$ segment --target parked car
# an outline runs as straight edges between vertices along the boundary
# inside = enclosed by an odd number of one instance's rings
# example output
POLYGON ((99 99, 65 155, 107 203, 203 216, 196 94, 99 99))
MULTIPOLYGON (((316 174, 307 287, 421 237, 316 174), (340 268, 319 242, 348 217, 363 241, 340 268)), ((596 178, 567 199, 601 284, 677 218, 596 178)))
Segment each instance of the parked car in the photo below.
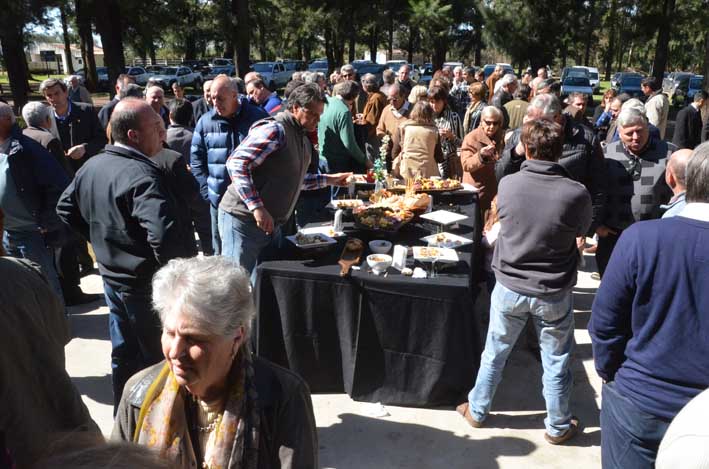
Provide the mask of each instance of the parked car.
POLYGON ((294 72, 299 71, 307 71, 307 65, 304 61, 300 60, 288 59, 284 59, 281 61, 285 67, 286 71, 290 72, 289 80, 291 79, 294 72))
POLYGON ((318 72, 322 73, 327 76, 329 69, 329 64, 327 60, 313 60, 308 66, 308 71, 313 72, 318 72))
POLYGON ((697 92, 702 90, 704 85, 704 75, 695 75, 690 78, 688 86, 687 95, 687 102, 691 102, 694 98, 694 96, 697 92))
POLYGON ((503 75, 511 73, 512 74, 516 74, 513 68, 510 64, 500 63, 495 64, 488 64, 483 67, 485 81, 490 76, 498 65, 503 66, 503 75))
POLYGON ((259 62, 252 65, 253 70, 263 76, 265 82, 270 90, 274 91, 285 86, 291 78, 292 72, 289 72, 281 62, 259 62))
POLYGON ((196 71, 200 72, 204 69, 208 67, 209 67, 209 65, 208 61, 199 59, 201 60, 186 60, 181 63, 181 67, 182 66, 188 67, 194 71, 196 71))
POLYGON ((622 94, 624 93, 636 98, 644 99, 644 94, 641 88, 641 83, 644 77, 643 75, 636 73, 621 73, 618 78, 617 87, 618 94, 622 94))
POLYGON ((589 80, 592 87, 594 93, 600 93, 600 81, 598 68, 594 67, 588 67, 585 66, 576 68, 583 68, 587 70, 589 76, 589 80))
POLYGON ((383 71, 389 68, 385 65, 376 63, 369 61, 355 61, 351 63, 355 69, 357 76, 357 80, 361 79, 362 76, 368 73, 374 74, 380 86, 383 84, 383 71))
POLYGON ((583 77, 590 79, 590 74, 589 70, 585 67, 577 66, 572 66, 570 67, 566 67, 562 69, 560 81, 563 83, 566 78, 570 76, 583 77))
POLYGON ((199 72, 195 72, 190 69, 191 68, 179 66, 180 67, 166 67, 158 74, 151 77, 151 79, 156 85, 160 86, 165 90, 170 89, 173 83, 178 82, 183 87, 189 86, 195 89, 201 87, 203 80, 202 76, 199 72))
POLYGON ((209 64, 210 67, 214 67, 230 65, 234 65, 232 59, 224 58, 214 58, 209 64))
POLYGON ((411 64, 404 60, 394 60, 386 62, 385 66, 390 69, 396 73, 398 73, 398 71, 403 65, 408 64, 410 71, 409 76, 414 81, 418 82, 420 77, 419 68, 411 64))
POLYGON ((136 83, 141 86, 145 86, 150 76, 146 70, 142 67, 125 67, 124 73, 134 78, 136 83))
POLYGON ((224 66, 217 66, 206 69, 206 73, 202 73, 203 81, 212 80, 218 75, 223 74, 232 77, 236 77, 236 69, 234 65, 226 65, 224 66))
POLYGON ((157 75, 161 74, 165 66, 159 65, 153 65, 145 67, 146 72, 151 76, 157 75))
POLYGON ((572 92, 576 92, 583 93, 591 97, 592 97, 593 93, 593 88, 591 85, 589 78, 582 76, 578 75, 568 75, 562 82, 561 89, 561 93, 562 97, 567 96, 572 92))
POLYGON ((689 84, 690 80, 693 76, 693 74, 685 72, 676 72, 671 79, 670 85, 668 90, 662 89, 667 95, 672 105, 680 105, 684 102, 689 90, 689 84))
POLYGON ((433 77, 433 68, 431 63, 425 63, 420 69, 420 73, 418 81, 419 84, 425 86, 429 86, 430 83, 433 77))
MULTIPOLYGON (((97 76, 98 80, 98 88, 104 90, 109 88, 108 70, 107 67, 96 67, 97 76)), ((82 84, 85 83, 85 69, 80 69, 75 71, 75 75, 79 76, 82 84)))

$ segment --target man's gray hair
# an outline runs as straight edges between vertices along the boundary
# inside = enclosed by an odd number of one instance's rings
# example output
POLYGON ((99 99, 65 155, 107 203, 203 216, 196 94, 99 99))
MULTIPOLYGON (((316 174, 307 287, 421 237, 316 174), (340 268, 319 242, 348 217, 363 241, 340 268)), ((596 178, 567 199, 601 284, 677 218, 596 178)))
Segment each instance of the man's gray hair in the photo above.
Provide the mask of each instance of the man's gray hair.
POLYGON ((641 113, 641 114, 646 115, 645 107, 643 102, 636 98, 631 98, 624 102, 621 107, 621 111, 627 109, 634 109, 641 113))
POLYGON ((295 105, 301 107, 308 108, 312 102, 324 103, 327 102, 324 95, 318 84, 312 83, 308 84, 305 84, 294 89, 290 94, 287 101, 288 110, 292 110, 295 105))
POLYGON ((39 87, 39 91, 42 95, 44 93, 45 89, 50 88, 57 85, 63 90, 61 91, 67 91, 67 87, 66 83, 62 80, 54 78, 50 78, 43 80, 39 87))
MULTIPOLYGON (((112 112, 110 120, 111 134, 112 139, 116 142, 127 145, 131 143, 128 136, 128 131, 138 129, 141 123, 141 115, 145 108, 139 105, 129 106, 122 106, 118 104, 116 109, 112 112)), ((131 102, 135 104, 143 104, 148 105, 143 101, 133 97, 120 100, 123 102, 131 102)))
POLYGON ((345 80, 336 84, 333 88, 332 92, 333 96, 339 96, 343 99, 348 100, 356 99, 359 93, 360 86, 354 81, 352 80, 345 80))
POLYGON ((500 80, 500 87, 505 87, 513 83, 517 83, 517 79, 515 75, 511 73, 507 74, 505 74, 500 80))
POLYGON ((397 83, 394 83, 390 85, 388 89, 387 94, 389 94, 393 91, 398 96, 401 98, 405 99, 406 98, 404 89, 401 85, 397 83))
POLYGON ((556 95, 550 93, 546 93, 535 96, 529 104, 527 111, 528 116, 537 112, 540 114, 540 118, 551 120, 555 119, 562 111, 561 103, 560 102, 556 95))
POLYGON ((44 103, 39 101, 30 101, 22 109, 22 117, 27 125, 33 127, 43 127, 48 118, 51 119, 52 108, 44 103))
POLYGON ((494 106, 490 105, 489 105, 485 107, 484 107, 481 113, 481 117, 485 117, 487 116, 496 118, 500 120, 500 123, 502 123, 503 115, 502 111, 498 108, 494 106))
POLYGON ((347 72, 351 72, 355 73, 356 72, 354 67, 350 64, 346 64, 341 67, 340 72, 341 74, 347 72))
POLYGON ((246 92, 246 87, 244 81, 241 77, 231 77, 230 80, 232 84, 236 86, 236 89, 237 93, 241 94, 245 94, 246 92))
POLYGON ((119 90, 118 96, 119 100, 127 98, 127 97, 140 98, 143 96, 143 90, 140 86, 136 84, 130 83, 119 90))
POLYGON ((245 329, 244 340, 248 340, 255 310, 247 272, 224 256, 206 256, 171 260, 154 275, 152 282, 152 300, 154 309, 158 314, 163 325, 174 315, 183 315, 193 321, 198 329, 210 335, 232 337, 241 326, 245 329))
POLYGON ((709 203, 709 140, 695 148, 688 162, 686 172, 686 201, 689 203, 694 202, 705 203, 709 203))
POLYGON ((628 107, 622 109, 619 114, 617 120, 617 125, 620 127, 626 127, 634 125, 641 125, 647 127, 648 125, 648 121, 645 113, 634 107, 628 107))
POLYGON ((11 123, 14 124, 16 120, 12 107, 7 104, 3 102, 0 102, 0 118, 8 117, 9 116, 11 120, 11 123))
POLYGON ((305 83, 317 83, 318 76, 317 73, 309 71, 303 71, 301 75, 301 80, 305 83))

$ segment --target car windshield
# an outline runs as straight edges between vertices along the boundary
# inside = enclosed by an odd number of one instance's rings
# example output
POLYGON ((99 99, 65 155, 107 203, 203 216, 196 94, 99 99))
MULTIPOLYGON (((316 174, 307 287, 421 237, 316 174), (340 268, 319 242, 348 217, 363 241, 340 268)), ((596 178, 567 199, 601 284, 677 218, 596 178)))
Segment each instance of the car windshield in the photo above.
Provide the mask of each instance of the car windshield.
POLYGON ((690 80, 690 82, 689 87, 695 89, 701 89, 703 85, 704 79, 703 77, 695 77, 690 80))
POLYGON ((599 74, 596 72, 590 72, 590 75, 591 79, 596 80, 600 79, 599 78, 599 74))
POLYGON ((324 61, 317 61, 310 64, 309 69, 327 69, 328 67, 328 63, 324 61))
POLYGON ((160 73, 166 75, 174 75, 177 73, 177 69, 174 67, 165 67, 167 68, 163 68, 160 73))
POLYGON ((590 86, 590 83, 588 79, 584 77, 575 76, 569 77, 562 83, 566 86, 590 86))
POLYGON ((268 63, 262 63, 260 64, 258 63, 253 65, 253 70, 260 73, 267 72, 271 73, 272 69, 272 64, 268 63))
POLYGON ((394 71, 396 72, 406 63, 390 63, 386 65, 394 71))
POLYGON ((639 87, 641 83, 642 79, 642 77, 638 76, 627 76, 622 79, 622 85, 625 86, 630 86, 639 87))

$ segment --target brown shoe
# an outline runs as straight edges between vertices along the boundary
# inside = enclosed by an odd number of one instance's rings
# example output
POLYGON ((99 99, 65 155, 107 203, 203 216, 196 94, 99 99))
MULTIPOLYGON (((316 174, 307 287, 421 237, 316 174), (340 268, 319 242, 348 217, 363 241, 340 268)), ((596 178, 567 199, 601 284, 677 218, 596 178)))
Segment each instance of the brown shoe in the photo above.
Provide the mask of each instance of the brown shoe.
POLYGON ((573 438, 578 432, 580 422, 577 417, 572 417, 569 429, 563 434, 559 436, 552 436, 545 432, 545 440, 549 443, 553 445, 558 445, 563 443, 573 438))
POLYGON ((471 414, 469 410, 469 404, 470 403, 466 402, 461 404, 456 407, 456 411, 463 416, 470 426, 474 428, 481 428, 483 425, 483 423, 476 420, 471 414))

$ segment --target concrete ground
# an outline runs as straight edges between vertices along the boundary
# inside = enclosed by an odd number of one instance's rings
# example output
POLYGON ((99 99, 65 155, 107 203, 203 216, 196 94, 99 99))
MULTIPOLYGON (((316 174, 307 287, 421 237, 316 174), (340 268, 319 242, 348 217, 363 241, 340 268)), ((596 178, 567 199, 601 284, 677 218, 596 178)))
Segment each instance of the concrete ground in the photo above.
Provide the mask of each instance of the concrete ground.
MULTIPOLYGON (((376 405, 352 401, 346 394, 324 394, 312 395, 318 431, 321 467, 343 469, 368 468, 384 469, 397 468, 482 468, 600 468, 600 437, 599 418, 601 381, 594 372, 590 339, 586 328, 598 283, 589 276, 596 269, 592 256, 586 255, 587 267, 579 273, 578 285, 574 290, 576 330, 576 346, 573 366, 574 386, 571 400, 573 412, 582 420, 583 432, 564 446, 551 446, 544 439, 545 406, 541 393, 541 366, 535 357, 523 347, 518 347, 511 355, 493 405, 492 413, 482 429, 473 429, 451 408, 426 409, 384 406, 387 416, 377 417, 383 410, 376 405)), ((112 405, 110 367, 110 344, 107 331, 108 313, 105 305, 96 303, 88 306, 70 308, 73 339, 66 347, 67 369, 95 420, 105 434, 109 436, 112 426, 112 405)), ((92 275, 83 279, 82 286, 86 293, 102 293, 100 276, 92 275)))

